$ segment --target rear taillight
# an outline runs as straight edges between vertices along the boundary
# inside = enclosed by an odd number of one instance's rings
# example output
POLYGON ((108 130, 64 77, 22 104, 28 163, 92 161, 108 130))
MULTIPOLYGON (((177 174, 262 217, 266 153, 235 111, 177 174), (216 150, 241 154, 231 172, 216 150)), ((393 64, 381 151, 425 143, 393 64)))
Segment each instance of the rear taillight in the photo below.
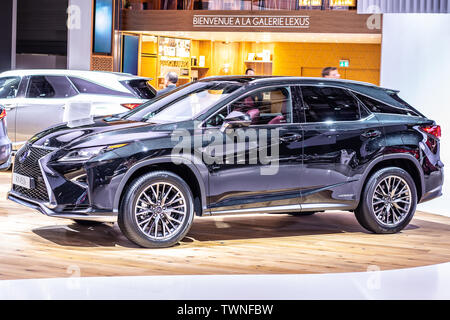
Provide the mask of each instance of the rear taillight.
POLYGON ((140 103, 127 103, 126 104, 122 104, 120 105, 131 110, 141 105, 140 103))
POLYGON ((1 120, 6 117, 6 110, 2 108, 0 108, 1 112, 0 113, 0 120, 1 120))
POLYGON ((438 139, 442 138, 441 137, 441 127, 438 125, 433 125, 431 126, 422 126, 421 129, 422 130, 427 133, 430 134, 438 139))

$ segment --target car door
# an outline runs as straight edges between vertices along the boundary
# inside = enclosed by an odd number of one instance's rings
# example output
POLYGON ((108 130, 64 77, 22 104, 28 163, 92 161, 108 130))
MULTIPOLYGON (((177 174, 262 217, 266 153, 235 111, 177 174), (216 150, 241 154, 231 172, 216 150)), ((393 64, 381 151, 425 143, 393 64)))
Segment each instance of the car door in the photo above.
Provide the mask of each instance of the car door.
POLYGON ((26 93, 24 98, 18 100, 17 107, 16 132, 16 144, 23 144, 35 134, 49 127, 60 123, 63 121, 65 106, 69 98, 78 94, 71 84, 65 76, 43 75, 29 77, 26 93))
MULTIPOLYGON (((230 148, 228 143, 220 152, 224 162, 205 163, 209 171, 209 196, 207 200, 212 212, 232 212, 236 213, 245 212, 279 212, 298 211, 300 198, 299 185, 300 174, 299 167, 299 162, 302 158, 301 127, 293 113, 290 86, 279 86, 259 89, 244 95, 229 104, 210 118, 205 122, 203 132, 204 136, 215 136, 220 141, 235 141, 234 146, 230 148), (248 127, 220 132, 220 127, 223 123, 223 119, 233 111, 239 111, 248 115, 252 122, 248 127), (241 139, 233 138, 240 134, 241 139)), ((204 145, 203 151, 210 155, 210 148, 214 148, 213 143, 204 145)))
POLYGON ((376 117, 368 112, 359 100, 349 91, 343 88, 320 85, 305 85, 300 87, 302 96, 303 128, 304 137, 303 144, 303 161, 301 167, 301 205, 303 211, 344 208, 352 208, 359 194, 360 180, 371 159, 381 155, 381 151, 384 145, 382 129, 376 117))

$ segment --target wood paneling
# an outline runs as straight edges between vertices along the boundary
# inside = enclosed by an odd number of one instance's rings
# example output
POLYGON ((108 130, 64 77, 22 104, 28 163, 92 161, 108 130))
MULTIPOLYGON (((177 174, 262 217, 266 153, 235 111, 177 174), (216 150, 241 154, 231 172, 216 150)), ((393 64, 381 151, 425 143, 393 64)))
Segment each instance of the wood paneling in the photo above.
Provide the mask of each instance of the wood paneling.
MULTIPOLYGON (((269 43, 241 42, 226 43, 217 41, 212 44, 213 52, 209 75, 244 74, 245 70, 249 64, 244 62, 248 59, 248 53, 259 53, 265 50, 270 50, 272 57, 271 71, 260 66, 265 64, 257 63, 252 63, 257 75, 302 76, 309 77, 320 77, 322 69, 327 66, 338 66, 340 59, 350 60, 350 68, 338 68, 342 78, 367 82, 379 85, 380 70, 381 46, 377 44, 311 43, 287 43, 283 42, 269 43), (229 73, 224 72, 223 68, 224 64, 230 64, 229 73)), ((198 43, 193 46, 195 55, 199 56, 198 41, 193 41, 198 43)), ((208 50, 204 49, 202 53, 208 55, 208 50)))
POLYGON ((368 82, 379 85, 379 74, 381 58, 381 45, 377 44, 361 44, 329 43, 276 43, 274 50, 274 74, 279 75, 317 77, 321 77, 321 71, 324 67, 331 66, 338 67, 340 59, 350 60, 350 64, 349 68, 338 68, 342 78, 368 82))
POLYGON ((353 11, 314 10, 304 11, 269 10, 265 11, 204 11, 200 10, 196 11, 186 10, 131 10, 123 9, 121 30, 126 31, 216 31, 230 32, 232 31, 253 32, 291 32, 324 33, 354 33, 381 34, 381 29, 367 29, 367 20, 371 15, 358 14, 353 11), (290 28, 256 27, 249 28, 239 27, 193 27, 193 15, 237 15, 260 16, 310 16, 310 24, 309 28, 290 28))
POLYGON ((10 173, 0 173, 0 279, 72 277, 75 270, 81 276, 116 276, 202 274, 293 274, 310 273, 365 272, 371 266, 376 266, 381 270, 398 269, 450 262, 450 218, 418 212, 408 227, 400 233, 389 235, 376 235, 367 233, 357 222, 353 214, 346 212, 327 212, 305 217, 294 217, 286 215, 251 215, 196 218, 192 228, 180 245, 165 249, 144 249, 136 247, 123 236, 117 226, 112 227, 104 225, 92 227, 83 227, 66 220, 51 218, 6 200, 5 193, 10 188, 10 173))

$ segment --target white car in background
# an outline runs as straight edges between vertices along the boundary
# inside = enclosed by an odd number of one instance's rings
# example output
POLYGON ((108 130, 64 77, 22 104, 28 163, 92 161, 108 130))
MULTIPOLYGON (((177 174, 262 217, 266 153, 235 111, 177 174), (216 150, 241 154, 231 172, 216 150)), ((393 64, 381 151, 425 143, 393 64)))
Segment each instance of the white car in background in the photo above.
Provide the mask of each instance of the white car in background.
POLYGON ((15 151, 35 134, 49 127, 62 122, 66 120, 65 112, 72 103, 90 104, 90 116, 97 116, 121 113, 134 108, 152 98, 156 95, 156 90, 148 83, 151 79, 134 76, 129 74, 93 71, 55 70, 16 70, 0 73, 0 105, 4 106, 7 113, 7 130, 9 138, 12 142, 15 151))

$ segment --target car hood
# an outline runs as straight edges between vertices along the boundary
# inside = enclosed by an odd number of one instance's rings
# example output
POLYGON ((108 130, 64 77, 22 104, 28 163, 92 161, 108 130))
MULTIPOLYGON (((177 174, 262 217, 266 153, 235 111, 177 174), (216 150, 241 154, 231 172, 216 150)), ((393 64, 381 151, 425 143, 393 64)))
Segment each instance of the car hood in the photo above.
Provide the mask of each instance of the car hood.
POLYGON ((98 118, 84 124, 80 122, 78 126, 71 126, 64 124, 52 127, 39 133, 30 139, 29 142, 36 146, 51 148, 65 149, 82 148, 110 145, 154 138, 168 135, 177 125, 161 125, 143 122, 124 120, 116 118, 98 118))

